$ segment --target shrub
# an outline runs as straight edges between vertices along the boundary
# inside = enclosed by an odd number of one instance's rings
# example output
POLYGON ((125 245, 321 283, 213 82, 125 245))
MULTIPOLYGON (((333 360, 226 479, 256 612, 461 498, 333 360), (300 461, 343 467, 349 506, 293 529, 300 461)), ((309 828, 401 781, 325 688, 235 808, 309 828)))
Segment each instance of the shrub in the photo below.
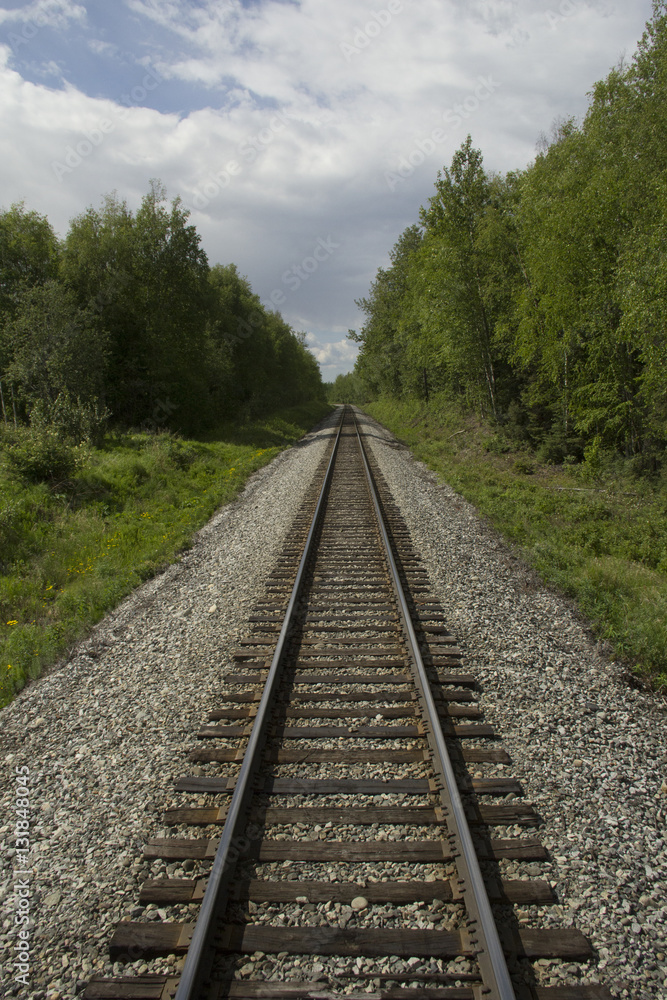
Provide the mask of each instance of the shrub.
POLYGON ((110 411, 96 399, 84 404, 78 397, 75 401, 65 389, 51 404, 40 400, 35 403, 30 414, 31 427, 41 434, 55 433, 74 445, 85 443, 98 445, 102 443, 110 411))
POLYGON ((499 455, 509 453, 512 449, 511 445, 507 439, 501 434, 496 434, 489 437, 483 443, 484 450, 488 453, 499 455))
POLYGON ((7 451, 7 458, 12 468, 27 482, 62 482, 71 478, 80 460, 80 452, 53 430, 34 430, 26 433, 22 441, 10 447, 7 451))
POLYGON ((169 462, 172 466, 181 470, 187 470, 198 458, 198 454, 196 448, 192 445, 170 435, 166 443, 166 456, 169 462))

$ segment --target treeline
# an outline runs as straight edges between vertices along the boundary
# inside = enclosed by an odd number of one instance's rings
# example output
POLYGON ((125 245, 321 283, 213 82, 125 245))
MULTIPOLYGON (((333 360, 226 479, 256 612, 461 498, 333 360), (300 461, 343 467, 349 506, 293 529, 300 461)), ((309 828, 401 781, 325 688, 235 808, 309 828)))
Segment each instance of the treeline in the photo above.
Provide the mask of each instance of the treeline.
POLYGON ((100 209, 90 208, 72 221, 65 239, 59 241, 47 219, 19 204, 0 213, 0 378, 3 421, 59 428, 74 437, 87 437, 109 422, 120 427, 175 429, 188 434, 210 429, 226 419, 250 417, 325 396, 319 369, 301 334, 296 334, 277 312, 267 311, 233 264, 210 266, 199 237, 178 197, 168 205, 164 188, 155 180, 136 214, 114 194, 106 197, 100 209))
POLYGON ((427 397, 434 391, 446 391, 505 427, 514 436, 540 448, 547 461, 608 449, 633 457, 640 467, 656 466, 667 440, 667 4, 655 1, 652 18, 630 65, 617 67, 594 88, 584 122, 562 121, 526 170, 499 176, 485 172, 481 153, 468 137, 448 168, 438 173, 434 194, 417 223, 404 232, 393 249, 390 268, 380 269, 367 297, 358 303, 367 317, 362 330, 351 336, 362 344, 355 372, 374 394, 427 397))
POLYGON ((362 404, 371 400, 372 396, 362 378, 354 372, 338 375, 332 383, 324 383, 327 401, 333 404, 344 403, 362 404))

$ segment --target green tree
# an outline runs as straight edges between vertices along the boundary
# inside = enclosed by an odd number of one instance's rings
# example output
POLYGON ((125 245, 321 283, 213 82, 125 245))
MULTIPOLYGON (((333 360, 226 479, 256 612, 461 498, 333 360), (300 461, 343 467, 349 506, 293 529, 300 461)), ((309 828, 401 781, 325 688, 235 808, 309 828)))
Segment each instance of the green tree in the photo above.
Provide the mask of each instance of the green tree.
POLYGON ((154 181, 136 216, 115 195, 107 196, 101 210, 91 208, 73 221, 64 246, 62 276, 76 294, 80 303, 95 308, 109 337, 111 355, 108 384, 109 403, 117 419, 133 424, 152 420, 157 409, 171 414, 171 424, 191 430, 201 418, 206 391, 206 379, 203 372, 204 359, 210 354, 206 338, 208 263, 198 235, 179 199, 166 206, 164 187, 154 181))
POLYGON ((63 395, 92 406, 103 395, 107 355, 105 334, 100 329, 97 317, 91 308, 78 308, 75 296, 56 281, 51 280, 40 286, 27 287, 18 295, 14 317, 6 324, 7 337, 12 346, 12 356, 6 372, 8 378, 17 388, 21 402, 29 413, 38 405, 47 413, 63 395))
POLYGON ((187 222, 189 214, 177 197, 166 207, 166 190, 157 182, 152 182, 150 191, 144 198, 134 221, 133 270, 136 280, 137 309, 141 320, 147 360, 148 393, 151 404, 164 397, 169 398, 174 406, 174 418, 181 427, 194 428, 201 418, 201 397, 206 388, 201 357, 205 355, 208 261, 195 227, 187 222))
POLYGON ((217 406, 228 415, 259 412, 273 378, 272 371, 274 353, 266 312, 257 296, 253 293, 248 279, 239 274, 235 264, 225 266, 217 264, 211 269, 208 277, 210 296, 208 311, 208 328, 221 374, 218 383, 221 390, 217 397, 217 406))
POLYGON ((403 391, 406 372, 405 358, 406 342, 410 339, 404 328, 405 301, 409 286, 409 272, 410 262, 420 247, 422 239, 420 227, 414 224, 404 231, 390 253, 391 268, 380 268, 367 297, 358 300, 356 304, 366 314, 366 321, 360 332, 350 331, 348 337, 361 345, 355 369, 372 392, 398 395, 403 391))
POLYGON ((135 249, 134 217, 127 204, 112 194, 106 196, 99 210, 91 207, 72 221, 64 244, 61 268, 62 280, 74 292, 81 307, 91 307, 97 314, 102 328, 108 336, 109 354, 107 397, 116 421, 135 425, 151 413, 151 403, 148 348, 139 300, 138 279, 134 263, 135 249))
POLYGON ((311 399, 324 397, 321 376, 316 360, 307 348, 304 335, 295 333, 278 313, 267 311, 253 292, 247 278, 240 276, 234 264, 212 266, 209 276, 208 334, 213 360, 210 372, 216 372, 213 392, 213 408, 222 415, 255 415, 267 412, 272 408, 296 404, 311 399))
POLYGON ((26 210, 23 203, 12 205, 10 209, 0 212, 0 322, 11 312, 17 293, 25 286, 39 285, 57 276, 60 244, 48 220, 37 213, 26 210))
POLYGON ((513 425, 555 457, 582 452, 589 443, 659 460, 667 440, 667 127, 667 1, 655 0, 652 17, 630 66, 619 65, 594 87, 585 121, 564 120, 554 126, 550 141, 543 139, 535 162, 521 173, 489 177, 469 135, 448 168, 438 174, 435 193, 420 215, 421 226, 408 229, 392 252, 392 268, 380 270, 368 296, 359 303, 366 313, 365 326, 352 338, 362 343, 356 371, 375 392, 416 394, 427 390, 428 384, 463 398, 482 412, 513 425))
POLYGON ((484 170, 481 151, 474 148, 469 135, 453 158, 450 168, 438 173, 435 195, 430 199, 428 208, 422 209, 421 218, 425 230, 424 247, 428 272, 423 279, 430 281, 437 300, 437 308, 429 308, 428 325, 440 340, 443 358, 455 377, 460 379, 469 393, 476 395, 479 405, 495 416, 498 410, 498 394, 494 337, 494 319, 491 312, 487 284, 488 256, 479 237, 484 218, 491 201, 490 182, 484 170))
POLYGON ((368 402, 371 397, 364 382, 356 372, 351 372, 344 374, 339 374, 332 383, 326 383, 326 393, 328 401, 332 403, 350 403, 358 405, 368 402))
POLYGON ((644 443, 654 454, 660 454, 667 439, 667 392, 664 372, 667 362, 667 138, 667 3, 654 1, 653 14, 631 65, 608 97, 601 85, 596 94, 597 116, 602 119, 602 107, 607 113, 603 121, 610 152, 622 166, 624 175, 623 198, 619 214, 625 223, 625 236, 620 247, 617 284, 621 312, 620 337, 627 350, 637 361, 638 406, 643 420, 644 443))
POLYGON ((582 127, 569 120, 557 130, 553 142, 524 176, 519 216, 529 281, 519 304, 515 357, 529 377, 528 401, 542 407, 549 416, 552 436, 560 436, 565 451, 593 436, 608 445, 633 452, 641 445, 641 417, 638 405, 638 362, 636 349, 620 333, 623 311, 618 285, 619 256, 631 230, 633 213, 628 198, 630 165, 624 158, 621 122, 627 89, 624 73, 615 69, 605 82, 596 86, 591 106, 582 127))
POLYGON ((60 244, 48 220, 35 212, 27 211, 23 203, 19 203, 6 210, 0 212, 0 390, 3 382, 8 383, 7 368, 13 356, 13 346, 5 326, 15 313, 20 295, 26 289, 43 284, 57 275, 60 244))

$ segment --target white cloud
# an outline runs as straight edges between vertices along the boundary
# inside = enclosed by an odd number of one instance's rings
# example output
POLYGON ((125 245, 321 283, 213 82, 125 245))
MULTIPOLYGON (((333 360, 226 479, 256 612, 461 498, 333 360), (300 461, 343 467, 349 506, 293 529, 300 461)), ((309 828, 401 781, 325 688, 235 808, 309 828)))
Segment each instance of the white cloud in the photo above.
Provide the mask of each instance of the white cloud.
POLYGON ((33 0, 35 1, 20 8, 0 8, 0 23, 16 23, 31 24, 38 28, 46 26, 60 30, 65 29, 69 21, 84 21, 86 17, 86 11, 85 7, 70 0, 33 0))
POLYGON ((91 51, 98 55, 104 56, 108 55, 113 57, 119 53, 118 45, 95 38, 88 41, 88 45, 91 51))
MULTIPOLYGON (((650 0, 624 6, 578 0, 423 0, 379 21, 372 13, 389 7, 389 0, 361 5, 357 0, 304 0, 300 3, 266 2, 245 7, 238 2, 125 0, 132 36, 121 39, 153 72, 135 67, 132 78, 102 101, 66 83, 60 91, 28 82, 8 66, 12 50, 0 45, 0 127, 5 138, 0 178, 5 203, 23 199, 29 207, 46 214, 62 234, 70 218, 114 188, 136 208, 151 176, 161 176, 171 196, 180 195, 191 208, 211 261, 235 261, 267 305, 284 272, 310 254, 318 238, 330 236, 342 245, 279 308, 296 329, 311 329, 323 365, 350 365, 356 348, 341 337, 348 326, 360 326, 353 300, 365 295, 375 272, 402 230, 417 220, 419 207, 431 195, 435 178, 470 130, 490 169, 522 168, 533 156, 536 139, 557 115, 582 114, 592 82, 605 75, 623 49, 632 51, 650 11, 650 0), (168 114, 152 109, 182 98, 197 110, 168 114), (482 100, 474 96, 481 76, 499 84, 482 100), (408 165, 392 188, 386 174, 397 174, 402 161, 408 165)), ((0 10, 0 22, 12 23, 36 12, 82 26, 85 8, 71 0, 40 0, 16 11, 0 10)), ((109 32, 94 31, 99 40, 84 39, 102 59, 112 54, 109 32)))
POLYGON ((313 333, 307 333, 306 338, 306 344, 320 365, 325 381, 331 381, 338 373, 350 371, 353 367, 358 351, 358 346, 349 340, 345 339, 329 343, 322 343, 313 333))

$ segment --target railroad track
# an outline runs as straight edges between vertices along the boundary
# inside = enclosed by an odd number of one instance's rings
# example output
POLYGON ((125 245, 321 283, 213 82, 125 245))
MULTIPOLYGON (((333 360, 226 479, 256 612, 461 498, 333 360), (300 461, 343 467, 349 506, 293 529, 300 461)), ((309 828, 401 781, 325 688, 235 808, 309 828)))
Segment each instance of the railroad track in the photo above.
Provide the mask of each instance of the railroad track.
POLYGON ((555 898, 547 880, 505 878, 507 863, 545 861, 547 852, 530 830, 540 821, 505 768, 511 763, 475 704, 475 679, 462 668, 460 655, 379 471, 365 453, 351 409, 347 407, 251 623, 251 632, 234 655, 219 704, 199 733, 201 747, 190 755, 197 773, 178 778, 175 789, 184 804, 166 810, 165 821, 178 835, 148 842, 145 857, 167 860, 191 877, 158 878, 143 884, 140 903, 159 907, 168 919, 119 923, 109 947, 113 961, 124 963, 164 956, 187 956, 180 976, 142 975, 92 979, 85 989, 84 1000, 194 1000, 357 996, 404 1000, 421 997, 445 1000, 519 1000, 600 1000, 610 995, 602 986, 540 987, 535 961, 591 962, 591 944, 576 929, 533 926, 555 898))

